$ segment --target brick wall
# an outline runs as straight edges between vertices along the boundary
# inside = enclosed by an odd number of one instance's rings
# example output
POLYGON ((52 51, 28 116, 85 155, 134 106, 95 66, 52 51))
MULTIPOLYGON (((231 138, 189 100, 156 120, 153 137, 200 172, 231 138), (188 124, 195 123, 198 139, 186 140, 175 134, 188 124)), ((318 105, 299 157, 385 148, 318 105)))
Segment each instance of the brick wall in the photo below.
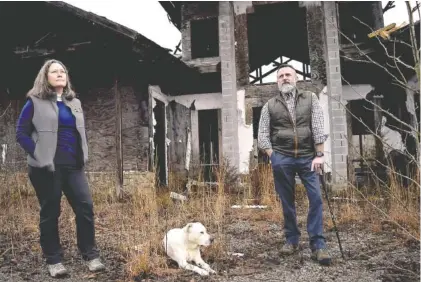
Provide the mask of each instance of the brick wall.
POLYGON ((346 111, 342 97, 342 89, 338 34, 336 6, 335 2, 323 2, 324 19, 324 23, 326 43, 326 74, 329 99, 329 108, 331 120, 330 127, 331 125, 330 132, 331 132, 332 162, 333 182, 336 184, 343 184, 347 182, 347 165, 348 145, 347 136, 346 111))
POLYGON ((237 77, 236 72, 235 49, 234 22, 234 14, 229 1, 220 1, 219 6, 219 52, 221 60, 221 72, 222 94, 223 105, 221 114, 222 116, 222 149, 224 157, 229 159, 231 165, 239 167, 239 152, 238 129, 237 96, 237 77))

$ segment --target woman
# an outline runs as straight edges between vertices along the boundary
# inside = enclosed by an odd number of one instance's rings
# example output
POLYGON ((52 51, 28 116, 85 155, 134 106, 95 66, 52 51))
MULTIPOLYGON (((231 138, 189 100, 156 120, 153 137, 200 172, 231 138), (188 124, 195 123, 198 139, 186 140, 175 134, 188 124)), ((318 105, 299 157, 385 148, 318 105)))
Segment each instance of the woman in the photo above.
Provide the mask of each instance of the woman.
POLYGON ((62 251, 58 231, 58 222, 62 192, 64 193, 76 216, 77 238, 77 245, 91 272, 105 269, 99 258, 99 252, 95 245, 95 237, 93 213, 93 204, 84 170, 84 166, 88 157, 88 149, 84 123, 84 117, 80 100, 76 98, 70 82, 66 68, 59 60, 48 60, 41 68, 34 82, 33 88, 27 94, 28 99, 18 119, 16 135, 17 141, 27 154, 28 170, 29 178, 35 190, 40 206, 40 242, 50 275, 54 277, 66 275, 68 270, 62 264, 62 251))

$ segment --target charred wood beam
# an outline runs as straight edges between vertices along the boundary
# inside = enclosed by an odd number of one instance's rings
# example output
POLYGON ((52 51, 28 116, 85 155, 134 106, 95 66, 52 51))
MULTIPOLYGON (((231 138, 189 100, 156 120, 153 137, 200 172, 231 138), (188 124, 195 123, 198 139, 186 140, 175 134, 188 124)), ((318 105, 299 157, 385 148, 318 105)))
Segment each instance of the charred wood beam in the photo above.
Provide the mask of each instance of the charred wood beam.
MULTIPOLYGON (((293 60, 291 59, 287 59, 289 60, 283 61, 282 55, 280 58, 280 63, 281 64, 287 64, 293 60)), ((277 66, 277 67, 279 66, 275 64, 277 63, 277 64, 280 64, 276 62, 275 60, 273 63, 273 66, 277 66)))
POLYGON ((214 65, 191 65, 191 67, 201 73, 210 73, 219 72, 220 70, 220 63, 218 63, 214 65))
MULTIPOLYGON (((299 70, 296 70, 296 72, 304 77, 309 78, 311 78, 311 75, 309 74, 307 74, 299 70)), ((281 63, 275 62, 273 62, 277 67, 281 65, 281 63)))
POLYGON ((286 1, 252 1, 253 6, 265 5, 274 4, 279 4, 281 2, 288 2, 286 1))
POLYGON ((59 49, 36 48, 34 47, 26 46, 28 47, 16 47, 14 52, 16 55, 20 55, 22 59, 47 56, 62 51, 69 52, 74 51, 81 46, 90 45, 92 41, 87 41, 85 42, 80 42, 71 44, 59 50, 59 49))
MULTIPOLYGON (((55 7, 74 16, 90 22, 95 25, 113 32, 113 33, 121 35, 130 38, 134 40, 138 35, 142 36, 135 31, 129 28, 109 20, 107 18, 97 15, 94 13, 85 11, 79 8, 62 1, 48 1, 44 4, 55 7)), ((146 42, 147 41, 151 42, 156 45, 156 44, 146 38, 146 42)))
POLYGON ((417 3, 415 7, 412 9, 412 13, 413 13, 418 10, 420 10, 420 5, 421 3, 417 3))
POLYGON ((116 182, 116 190, 117 198, 121 196, 123 185, 123 158, 122 135, 122 113, 121 96, 121 92, 118 88, 118 82, 116 78, 114 87, 115 89, 116 123, 115 137, 116 151, 117 171, 116 172, 117 177, 116 182))
POLYGON ((197 70, 201 73, 205 73, 216 72, 220 71, 220 57, 213 57, 209 58, 200 58, 192 60, 186 61, 185 62, 186 65, 197 70))
POLYGON ((174 55, 177 54, 178 51, 182 52, 181 51, 183 50, 180 49, 181 41, 182 40, 180 40, 174 51, 173 55, 174 53, 174 55))
POLYGON ((149 86, 148 93, 148 111, 149 119, 148 117, 149 125, 149 152, 148 167, 148 171, 150 172, 154 172, 155 168, 154 151, 154 135, 153 114, 153 99, 152 93, 150 88, 149 86))
POLYGON ((220 63, 216 64, 218 65, 209 65, 194 67, 201 73, 210 73, 219 72, 220 70, 220 63))
POLYGON ((358 60, 366 60, 366 55, 368 55, 374 52, 376 50, 375 49, 365 43, 359 42, 361 43, 341 44, 340 47, 340 53, 343 58, 347 61, 358 60))
POLYGON ((83 42, 79 42, 70 44, 71 45, 67 48, 72 48, 83 45, 88 45, 92 43, 91 41, 87 41, 83 42))
POLYGON ((167 13, 168 18, 170 22, 174 24, 175 28, 176 27, 179 31, 181 27, 181 4, 178 3, 173 1, 158 1, 167 13))
MULTIPOLYGON (((353 161, 356 157, 355 151, 354 149, 350 149, 348 150, 347 163, 347 169, 348 181, 354 185, 355 185, 355 169, 353 161)), ((350 122, 347 123, 347 136, 353 136, 352 125, 351 103, 347 103, 346 108, 347 108, 346 115, 346 120, 350 122)), ((362 135, 359 135, 360 141, 360 146, 362 146, 362 135)), ((363 167, 363 163, 360 163, 360 166, 363 167)), ((361 156, 363 156, 362 152, 361 151, 361 156)), ((348 147, 350 147, 349 145, 348 143, 348 147)), ((351 142, 353 141, 348 141, 351 142)))
MULTIPOLYGON (((48 32, 48 33, 35 42, 34 46, 36 47, 40 46, 38 45, 45 40, 53 34, 52 32, 48 32)), ((53 35, 56 36, 56 34, 53 35)))
POLYGON ((373 103, 377 105, 374 109, 374 115, 375 137, 375 141, 376 159, 382 163, 384 155, 383 150, 383 143, 380 137, 381 124, 382 118, 382 103, 383 95, 374 95, 373 98, 373 103))
POLYGON ((277 70, 279 68, 277 67, 276 67, 274 68, 262 75, 260 75, 254 78, 250 83, 250 84, 254 84, 258 81, 263 81, 261 80, 277 70))
MULTIPOLYGON (((146 50, 150 53, 152 53, 161 58, 161 60, 175 65, 180 68, 188 69, 188 67, 183 64, 176 58, 170 54, 172 50, 163 48, 151 40, 136 31, 102 17, 90 12, 88 12, 61 1, 48 1, 44 4, 55 7, 64 12, 87 21, 97 28, 101 29, 114 35, 114 36, 118 35, 119 39, 131 41, 133 45, 132 50, 141 54, 146 50)), ((181 5, 174 1, 173 5, 179 6, 181 5)))
MULTIPOLYGON (((262 75, 261 73, 256 77, 249 75, 249 77, 253 78, 253 81, 250 82, 250 84, 255 84, 258 80, 263 81, 261 80, 277 70, 279 65, 280 64, 274 61, 273 64, 275 67, 264 74, 262 75)), ((293 60, 291 59, 290 59, 285 62, 283 62, 285 64, 293 60)), ((281 60, 282 61, 282 57, 281 60)))
POLYGON ((50 50, 43 48, 37 48, 33 49, 28 47, 29 48, 15 48, 17 49, 13 52, 17 55, 20 55, 22 59, 30 58, 47 56, 56 52, 55 50, 50 50))
MULTIPOLYGON (((249 85, 245 88, 245 98, 249 106, 254 107, 262 107, 269 99, 273 97, 279 93, 279 91, 277 83, 269 83, 265 84, 249 85)), ((315 93, 317 92, 317 88, 309 81, 297 81, 297 89, 311 91, 315 93)))

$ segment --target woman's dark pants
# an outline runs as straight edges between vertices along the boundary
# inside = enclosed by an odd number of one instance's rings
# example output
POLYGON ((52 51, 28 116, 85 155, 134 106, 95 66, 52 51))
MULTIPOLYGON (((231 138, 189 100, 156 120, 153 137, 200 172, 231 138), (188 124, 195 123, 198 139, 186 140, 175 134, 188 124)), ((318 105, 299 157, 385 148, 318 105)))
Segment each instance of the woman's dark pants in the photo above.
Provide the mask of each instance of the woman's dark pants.
POLYGON ((45 168, 38 168, 29 166, 29 178, 35 190, 40 206, 40 244, 47 264, 55 264, 61 262, 63 254, 60 242, 58 228, 58 221, 61 210, 60 204, 63 191, 76 216, 77 244, 84 260, 91 260, 98 257, 99 253, 95 245, 94 215, 93 210, 93 203, 85 173, 83 169, 63 166, 58 165, 53 173, 45 168))

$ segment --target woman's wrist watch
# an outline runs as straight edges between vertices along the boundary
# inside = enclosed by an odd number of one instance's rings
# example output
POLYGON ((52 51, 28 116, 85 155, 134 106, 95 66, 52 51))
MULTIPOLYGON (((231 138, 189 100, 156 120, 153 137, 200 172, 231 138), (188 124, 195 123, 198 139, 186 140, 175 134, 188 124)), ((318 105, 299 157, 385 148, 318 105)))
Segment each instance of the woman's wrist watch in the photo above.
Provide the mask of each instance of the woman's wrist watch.
POLYGON ((316 156, 319 157, 323 157, 324 155, 324 153, 320 151, 318 151, 317 153, 316 151, 316 156))

